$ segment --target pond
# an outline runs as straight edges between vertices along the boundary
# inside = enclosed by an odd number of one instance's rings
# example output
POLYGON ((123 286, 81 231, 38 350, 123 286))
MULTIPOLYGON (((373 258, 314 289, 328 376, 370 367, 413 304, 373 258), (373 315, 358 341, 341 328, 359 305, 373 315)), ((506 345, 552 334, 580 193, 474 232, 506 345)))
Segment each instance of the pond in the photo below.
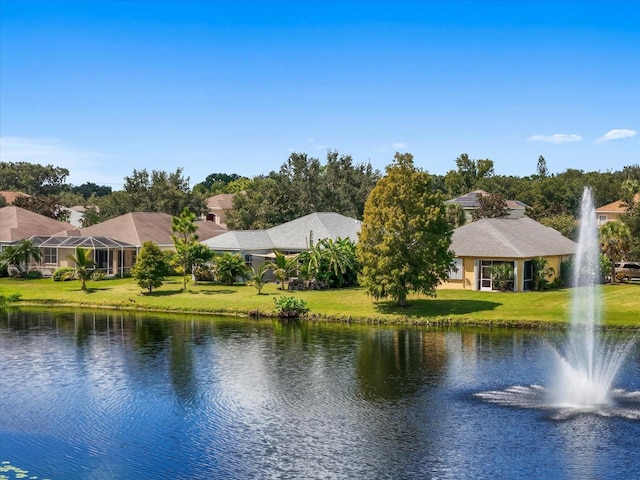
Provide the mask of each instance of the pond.
MULTIPOLYGON (((325 479, 415 479, 516 478, 616 479, 636 477, 640 464, 637 448, 640 426, 638 418, 583 413, 559 418, 548 410, 485 402, 482 393, 547 383, 554 357, 550 345, 561 340, 562 332, 504 330, 372 327, 359 325, 294 323, 197 316, 167 316, 117 312, 20 310, 0 313, 0 462, 0 472, 10 478, 65 479, 325 479)), ((640 349, 634 346, 614 384, 628 393, 631 411, 640 407, 640 349)))

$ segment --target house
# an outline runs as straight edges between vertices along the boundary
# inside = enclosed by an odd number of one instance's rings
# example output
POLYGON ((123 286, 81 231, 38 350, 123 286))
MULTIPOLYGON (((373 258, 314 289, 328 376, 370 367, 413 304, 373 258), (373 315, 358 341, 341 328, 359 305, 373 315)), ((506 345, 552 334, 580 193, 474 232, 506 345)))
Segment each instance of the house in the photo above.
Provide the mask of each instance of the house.
POLYGON ((310 246, 323 239, 349 238, 356 243, 361 226, 361 221, 332 212, 316 212, 265 230, 248 230, 230 231, 201 242, 213 250, 220 253, 225 252, 239 253, 244 256, 246 263, 255 269, 268 258, 272 258, 274 249, 286 254, 293 254, 308 250, 310 246))
POLYGON ((226 229, 226 217, 228 213, 233 210, 233 200, 234 194, 224 193, 212 196, 207 199, 207 204, 208 212, 206 216, 206 220, 211 221, 218 225, 222 226, 226 229))
MULTIPOLYGON (((456 204, 461 206, 465 213, 467 221, 472 221, 472 214, 480 205, 478 200, 482 197, 486 197, 491 194, 483 190, 475 190, 464 195, 445 201, 445 205, 452 204, 456 204)), ((527 205, 522 202, 514 200, 506 200, 508 216, 512 218, 520 218, 525 216, 527 205)))
POLYGON ((52 275, 57 268, 73 266, 73 262, 68 259, 69 254, 73 254, 77 246, 93 249, 93 259, 99 269, 108 274, 122 273, 131 267, 135 258, 135 246, 104 237, 89 237, 77 235, 78 232, 74 226, 15 206, 0 207, 0 251, 3 246, 13 245, 25 239, 30 240, 40 249, 41 257, 40 262, 32 262, 30 269, 38 270, 46 276, 52 275))
MULTIPOLYGON (((172 235, 173 216, 169 214, 160 212, 132 212, 111 219, 89 227, 78 230, 81 236, 92 236, 107 237, 129 245, 133 245, 139 249, 145 241, 151 241, 158 245, 161 250, 174 250, 172 235)), ((196 221, 198 235, 200 240, 206 240, 226 232, 226 229, 210 221, 196 221)))
MULTIPOLYGON (((621 200, 620 200, 607 204, 595 209, 595 211, 597 218, 597 223, 599 227, 610 221, 615 221, 619 220, 620 215, 626 213, 627 205, 621 200)), ((640 203, 640 194, 636 194, 634 198, 634 202, 640 203)))
POLYGON ((0 250, 5 246, 35 236, 50 236, 60 234, 65 235, 66 232, 73 231, 75 227, 68 223, 59 221, 16 206, 5 206, 0 209, 0 250))
POLYGON ((497 264, 506 263, 513 266, 514 274, 513 291, 531 291, 533 275, 533 260, 542 257, 546 259, 549 266, 553 268, 556 276, 560 273, 561 263, 576 254, 577 244, 553 229, 545 226, 527 217, 519 218, 503 218, 486 218, 462 226, 454 230, 450 249, 455 255, 455 267, 450 273, 449 281, 443 284, 443 288, 455 288, 477 290, 493 290, 493 284, 490 272, 491 267, 497 264))
POLYGON ((37 236, 29 238, 41 250, 41 262, 34 267, 42 272, 46 276, 52 275, 56 269, 66 267, 73 267, 74 263, 68 256, 74 255, 77 247, 91 250, 91 254, 95 269, 107 275, 121 275, 129 271, 135 262, 137 247, 106 237, 78 236, 37 236))
MULTIPOLYGON (((3 245, 10 245, 25 239, 30 239, 40 248, 42 259, 40 263, 31 266, 47 275, 53 273, 56 268, 69 266, 68 256, 78 246, 92 249, 94 261, 99 269, 110 275, 128 271, 133 265, 143 242, 149 240, 159 245, 162 250, 174 250, 172 231, 173 217, 167 213, 149 212, 134 212, 79 230, 71 224, 57 221, 18 207, 8 206, 0 209, 0 251, 3 245)), ((207 221, 196 221, 197 233, 201 239, 208 239, 227 231, 223 227, 207 221)))
POLYGON ((31 197, 31 195, 22 192, 16 191, 0 191, 0 196, 2 196, 5 200, 8 205, 13 205, 13 204, 18 197, 31 197))

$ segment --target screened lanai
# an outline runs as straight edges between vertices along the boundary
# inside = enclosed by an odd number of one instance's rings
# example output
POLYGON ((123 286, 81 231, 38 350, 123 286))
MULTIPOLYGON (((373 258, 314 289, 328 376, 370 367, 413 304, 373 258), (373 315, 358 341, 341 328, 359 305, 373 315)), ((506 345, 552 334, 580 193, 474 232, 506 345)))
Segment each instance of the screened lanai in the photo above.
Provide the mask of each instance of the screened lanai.
POLYGON ((122 274, 129 271, 135 261, 137 247, 105 236, 34 236, 29 239, 40 249, 41 257, 40 262, 37 268, 45 274, 52 273, 55 269, 63 267, 73 267, 73 261, 67 257, 74 254, 77 247, 91 250, 95 269, 109 275, 122 274))

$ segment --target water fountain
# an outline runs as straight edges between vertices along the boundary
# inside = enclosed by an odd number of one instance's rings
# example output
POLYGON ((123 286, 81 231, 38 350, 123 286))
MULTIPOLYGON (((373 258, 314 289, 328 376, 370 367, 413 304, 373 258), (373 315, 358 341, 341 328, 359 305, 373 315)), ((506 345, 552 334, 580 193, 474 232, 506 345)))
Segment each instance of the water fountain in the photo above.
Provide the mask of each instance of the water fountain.
POLYGON ((595 211, 590 189, 585 188, 582 200, 579 239, 573 269, 573 291, 571 323, 566 342, 561 348, 553 348, 556 359, 556 367, 550 387, 543 387, 538 385, 510 387, 501 391, 482 392, 476 396, 492 403, 529 408, 554 409, 556 418, 563 418, 581 412, 590 412, 603 415, 640 419, 638 404, 640 392, 627 392, 621 389, 613 389, 613 382, 635 340, 622 341, 605 338, 601 332, 601 274, 599 264, 599 244, 595 211))

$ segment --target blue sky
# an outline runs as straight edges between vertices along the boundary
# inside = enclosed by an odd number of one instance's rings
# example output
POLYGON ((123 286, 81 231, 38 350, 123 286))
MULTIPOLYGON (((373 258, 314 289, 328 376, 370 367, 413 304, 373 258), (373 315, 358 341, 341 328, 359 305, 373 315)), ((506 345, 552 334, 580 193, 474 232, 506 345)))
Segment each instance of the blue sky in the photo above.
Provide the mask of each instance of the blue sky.
POLYGON ((180 166, 195 184, 214 171, 252 176, 278 169, 293 151, 324 159, 328 149, 351 155, 357 163, 369 161, 382 171, 396 151, 413 153, 416 165, 438 175, 454 168, 457 155, 493 159, 497 174, 523 176, 535 173, 538 156, 543 155, 552 174, 571 168, 606 171, 640 162, 640 1, 445 1, 295 1, 57 1, 1 0, 0 7, 0 154, 2 161, 26 161, 69 168, 69 182, 79 185, 87 181, 121 187, 123 177, 138 169, 174 171, 180 166))

